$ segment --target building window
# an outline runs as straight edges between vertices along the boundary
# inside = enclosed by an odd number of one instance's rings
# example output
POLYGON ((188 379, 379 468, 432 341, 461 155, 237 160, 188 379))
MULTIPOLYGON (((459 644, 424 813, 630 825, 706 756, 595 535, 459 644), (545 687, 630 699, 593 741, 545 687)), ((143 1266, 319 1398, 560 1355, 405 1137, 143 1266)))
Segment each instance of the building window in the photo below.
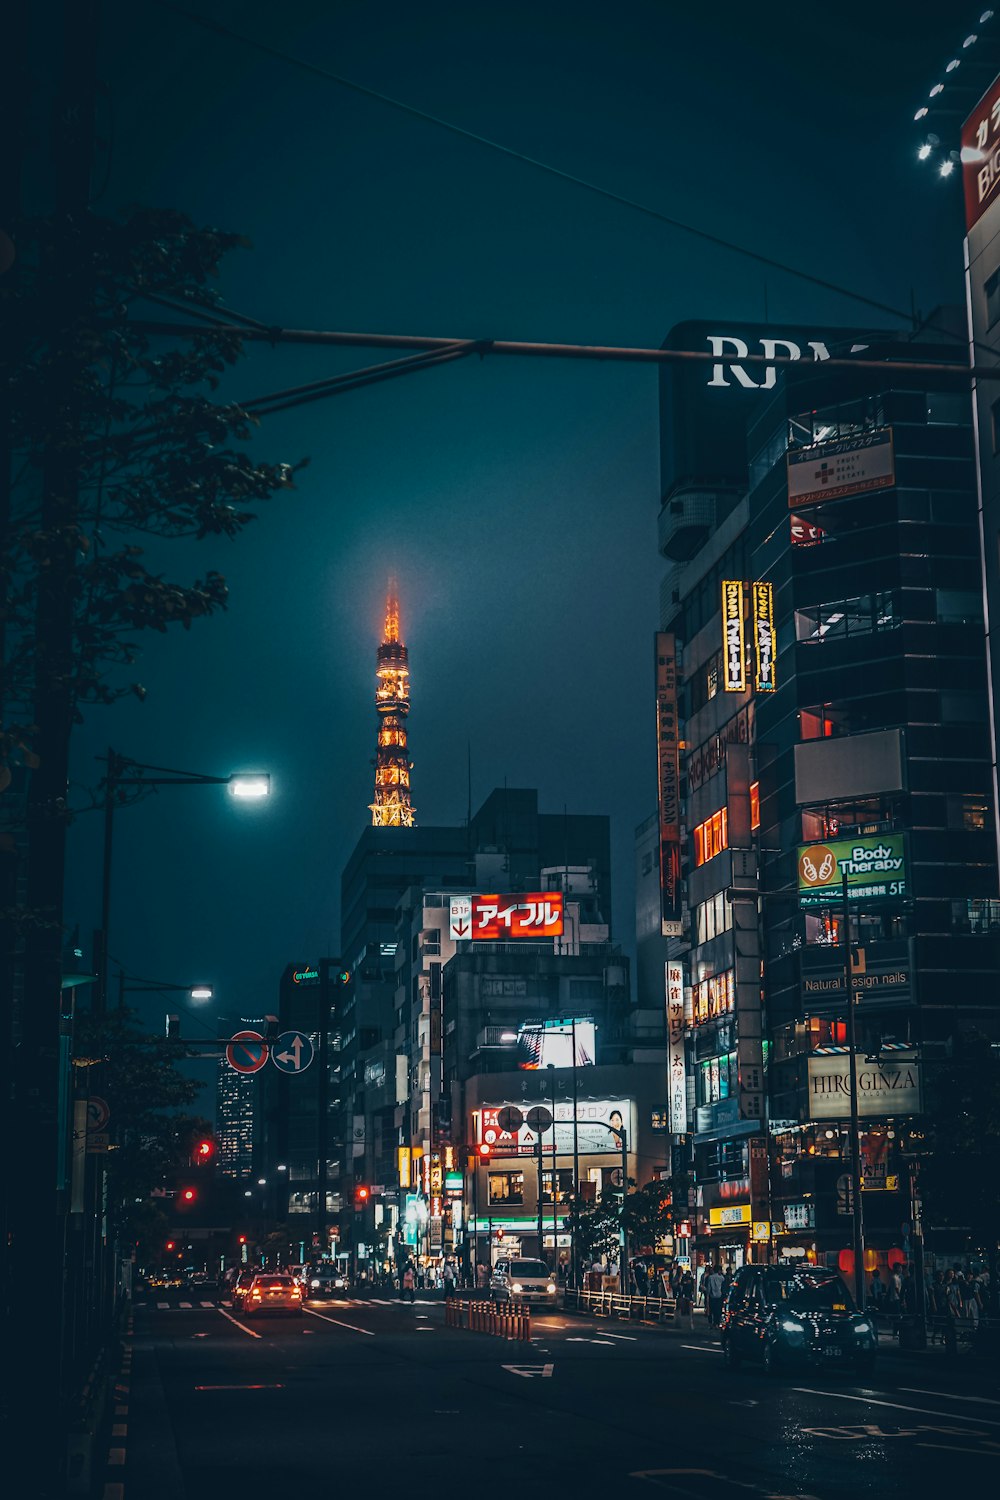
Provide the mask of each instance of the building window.
POLYGON ((1000 268, 985 280, 984 285, 986 308, 987 328, 991 328, 1000 318, 1000 268))
POLYGON ((954 829, 981 831, 987 827, 989 812, 989 804, 982 796, 951 795, 947 797, 947 827, 954 829))
POLYGON ((694 1019, 696 1024, 703 1023, 721 1015, 733 1012, 735 1008, 735 995, 734 972, 730 969, 714 977, 700 981, 693 986, 692 994, 694 1019))
POLYGON ((968 898, 952 901, 952 929, 958 933, 969 933, 977 935, 1000 931, 1000 901, 987 898, 968 898))
POLYGON ((848 734, 851 726, 850 717, 847 711, 832 704, 823 704, 802 709, 799 715, 801 740, 805 741, 848 734))
POLYGON ((524 1193, 524 1172, 490 1172, 488 1180, 488 1199, 490 1204, 522 1205, 524 1193))
POLYGON ((936 592, 936 616, 939 623, 982 623, 982 595, 976 591, 938 590, 936 592))
POLYGON ((695 865, 700 866, 728 848, 728 818, 727 811, 724 807, 696 827, 693 832, 695 865))
POLYGON ((702 944, 731 929, 733 924, 732 904, 725 899, 725 891, 720 891, 695 907, 695 944, 702 944))
MULTIPOLYGON (((572 1199, 573 1185, 573 1176, 572 1169, 558 1168, 556 1177, 558 1198, 558 1203, 567 1203, 572 1199)), ((543 1202, 552 1204, 552 1172, 543 1170, 542 1179, 542 1188, 543 1202)))
POLYGON ((892 591, 883 591, 838 601, 804 607, 795 612, 796 639, 801 643, 815 643, 829 640, 849 638, 889 629, 899 622, 894 613, 892 591))

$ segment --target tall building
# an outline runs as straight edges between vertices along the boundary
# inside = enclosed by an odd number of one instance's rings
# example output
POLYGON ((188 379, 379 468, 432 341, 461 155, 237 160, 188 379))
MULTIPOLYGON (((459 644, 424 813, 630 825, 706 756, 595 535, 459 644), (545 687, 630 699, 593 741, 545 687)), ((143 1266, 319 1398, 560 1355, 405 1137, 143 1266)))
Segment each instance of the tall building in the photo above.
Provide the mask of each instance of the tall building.
POLYGON ((224 1056, 218 1060, 216 1087, 216 1136, 218 1147, 218 1169, 220 1173, 240 1179, 249 1177, 252 1169, 255 1109, 258 1085, 255 1077, 242 1074, 230 1067, 224 1056))
MULTIPOLYGON (((691 1257, 729 1261, 805 1258, 845 1269, 851 1256, 848 989, 855 997, 861 1123, 859 1168, 868 1248, 882 1265, 910 1255, 913 1170, 933 1100, 932 1064, 962 1026, 997 1027, 996 871, 973 447, 967 391, 953 376, 891 368, 891 363, 948 363, 955 345, 926 336, 903 341, 868 331, 824 330, 811 341, 832 356, 864 345, 865 359, 886 361, 884 370, 825 368, 825 357, 797 364, 767 384, 760 373, 720 366, 698 394, 688 373, 680 377, 687 434, 679 468, 669 450, 660 544, 674 564, 661 596, 662 637, 677 655, 682 773, 680 785, 681 921, 667 939, 670 1012, 671 1129, 698 1182, 691 1257)), ((744 347, 773 342, 762 329, 744 347)))
POLYGON ((378 720, 375 772, 374 802, 370 805, 373 827, 412 827, 416 821, 410 795, 410 772, 413 766, 409 759, 406 722, 409 711, 409 681, 408 652, 400 637, 400 615, 396 584, 391 581, 388 595, 383 640, 377 650, 376 701, 378 720))

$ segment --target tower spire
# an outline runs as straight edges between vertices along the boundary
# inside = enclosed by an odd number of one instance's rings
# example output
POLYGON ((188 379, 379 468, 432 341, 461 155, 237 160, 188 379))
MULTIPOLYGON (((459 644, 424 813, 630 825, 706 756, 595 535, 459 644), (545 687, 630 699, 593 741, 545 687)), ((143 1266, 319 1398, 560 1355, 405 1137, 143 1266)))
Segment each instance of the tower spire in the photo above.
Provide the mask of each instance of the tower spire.
POLYGON ((408 757, 406 720, 409 710, 408 650, 400 638, 400 615, 396 580, 390 577, 386 606, 384 637, 377 651, 376 690, 375 698, 378 720, 374 799, 370 805, 373 826, 414 826, 415 817, 410 798, 410 772, 413 766, 408 757))

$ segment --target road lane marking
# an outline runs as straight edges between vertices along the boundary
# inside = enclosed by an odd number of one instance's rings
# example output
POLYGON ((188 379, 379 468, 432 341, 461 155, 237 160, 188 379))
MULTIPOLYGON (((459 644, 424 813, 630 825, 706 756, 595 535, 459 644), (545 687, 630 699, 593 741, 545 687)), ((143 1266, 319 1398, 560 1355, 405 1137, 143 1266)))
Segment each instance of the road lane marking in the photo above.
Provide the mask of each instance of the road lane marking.
POLYGON ((702 1346, 682 1345, 680 1347, 698 1352, 717 1354, 721 1354, 723 1350, 716 1348, 702 1346))
POLYGON ((191 1302, 186 1301, 182 1301, 178 1304, 180 1308, 190 1310, 192 1306, 191 1302))
POLYGON ((254 1330, 250 1329, 244 1324, 220 1307, 215 1310, 222 1316, 253 1338, 260 1339, 261 1335, 254 1330))
POLYGON ((899 1387, 903 1391, 919 1394, 928 1394, 943 1399, 970 1402, 1000 1406, 1000 1402, 987 1398, 976 1396, 960 1395, 921 1388, 899 1387))
POLYGON ((625 1341, 638 1341, 637 1336, 621 1335, 609 1332, 605 1335, 609 1339, 615 1339, 625 1341))
POLYGON ((169 1308, 170 1304, 165 1301, 159 1301, 156 1305, 158 1310, 165 1310, 169 1308))
POLYGON ((942 1416, 954 1421, 976 1422, 991 1427, 1000 1427, 1000 1422, 992 1421, 975 1416, 965 1416, 961 1413, 937 1411, 903 1404, 880 1400, 873 1397, 851 1395, 836 1391, 826 1391, 807 1388, 792 1388, 798 1393, 811 1394, 876 1406, 912 1412, 923 1415, 933 1415, 942 1416))
POLYGON ((199 1304, 201 1308, 212 1308, 216 1305, 214 1303, 206 1300, 202 1300, 199 1304))
POLYGON ((503 1364, 502 1368, 517 1376, 530 1379, 537 1377, 543 1378, 552 1377, 554 1366, 551 1362, 543 1365, 525 1365, 503 1364))
POLYGON ((326 1314, 319 1313, 309 1308, 303 1309, 307 1314, 359 1333, 368 1336, 375 1336, 373 1332, 357 1326, 349 1324, 338 1319, 333 1318, 326 1314))

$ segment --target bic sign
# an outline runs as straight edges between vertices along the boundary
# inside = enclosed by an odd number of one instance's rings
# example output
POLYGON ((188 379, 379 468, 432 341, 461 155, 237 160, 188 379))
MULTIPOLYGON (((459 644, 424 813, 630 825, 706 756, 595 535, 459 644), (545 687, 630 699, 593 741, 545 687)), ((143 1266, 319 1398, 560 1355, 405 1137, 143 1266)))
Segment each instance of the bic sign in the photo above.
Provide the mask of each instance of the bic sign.
MULTIPOLYGON (((756 363, 752 366, 755 375, 762 375, 763 379, 756 379, 739 363, 726 364, 712 364, 712 378, 706 383, 711 387, 731 387, 734 382, 746 389, 772 390, 776 385, 777 369, 774 365, 765 366, 756 363)), ((803 351, 799 344, 789 339, 761 338, 759 354, 768 359, 780 358, 797 361, 803 358, 803 351)), ((747 341, 735 336, 708 336, 712 354, 719 358, 725 357, 744 359, 751 353, 747 341)), ((809 340, 806 346, 815 361, 824 361, 831 357, 824 342, 809 340)), ((854 346, 853 352, 863 346, 854 346)))

